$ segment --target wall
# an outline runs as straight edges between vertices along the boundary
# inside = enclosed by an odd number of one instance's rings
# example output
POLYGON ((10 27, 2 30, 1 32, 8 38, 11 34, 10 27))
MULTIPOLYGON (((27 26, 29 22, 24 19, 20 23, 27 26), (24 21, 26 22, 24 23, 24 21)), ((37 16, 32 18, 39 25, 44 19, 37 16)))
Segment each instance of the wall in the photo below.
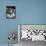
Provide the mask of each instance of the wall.
POLYGON ((17 17, 19 21, 17 22, 20 24, 46 24, 46 0, 20 0, 18 1, 19 0, 16 1, 17 11, 17 17))
MULTIPOLYGON (((18 32, 17 28, 17 24, 46 24, 46 0, 3 0, 5 1, 1 0, 0 1, 0 44, 4 43, 2 44, 8 43, 8 41, 7 37, 10 31, 11 32, 12 31, 13 33, 13 31, 17 33, 18 32), (6 6, 9 5, 16 5, 16 19, 6 19, 6 6)), ((17 40, 16 41, 17 43, 17 40)))
MULTIPOLYGON (((17 20, 15 19, 6 19, 6 6, 11 6, 12 5, 16 6, 16 0, 12 1, 14 0, 9 1, 11 0, 3 0, 5 1, 1 0, 0 1, 0 44, 7 44, 9 42, 8 38, 8 34, 11 32, 16 32, 16 36, 17 35, 17 31, 18 32, 16 28, 17 28, 17 20)), ((17 41, 18 43, 17 38, 15 42, 17 43, 17 41)))

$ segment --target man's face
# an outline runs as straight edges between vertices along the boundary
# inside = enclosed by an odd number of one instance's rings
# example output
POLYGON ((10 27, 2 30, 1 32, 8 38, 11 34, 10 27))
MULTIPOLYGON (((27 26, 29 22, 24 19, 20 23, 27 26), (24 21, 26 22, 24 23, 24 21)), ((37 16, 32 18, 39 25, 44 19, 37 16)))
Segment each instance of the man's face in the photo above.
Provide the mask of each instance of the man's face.
POLYGON ((9 12, 12 14, 13 13, 13 9, 10 8, 9 12))

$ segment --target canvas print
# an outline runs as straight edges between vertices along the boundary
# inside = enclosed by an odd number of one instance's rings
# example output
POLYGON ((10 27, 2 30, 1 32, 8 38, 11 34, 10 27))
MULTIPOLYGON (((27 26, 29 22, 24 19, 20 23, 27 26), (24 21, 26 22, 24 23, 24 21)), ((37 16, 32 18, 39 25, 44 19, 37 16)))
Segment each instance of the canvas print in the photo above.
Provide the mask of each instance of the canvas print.
POLYGON ((46 25, 20 25, 20 31, 19 29, 20 33, 20 40, 25 40, 38 41, 46 41, 46 25))
MULTIPOLYGON (((37 45, 41 45, 42 43, 46 43, 46 25, 37 25, 25 24, 19 24, 18 27, 18 40, 20 44, 18 45, 21 46, 34 46, 35 43, 35 46, 37 45)), ((45 46, 46 46, 46 45, 45 44, 45 46)))
POLYGON ((6 6, 6 19, 16 19, 16 6, 6 6))

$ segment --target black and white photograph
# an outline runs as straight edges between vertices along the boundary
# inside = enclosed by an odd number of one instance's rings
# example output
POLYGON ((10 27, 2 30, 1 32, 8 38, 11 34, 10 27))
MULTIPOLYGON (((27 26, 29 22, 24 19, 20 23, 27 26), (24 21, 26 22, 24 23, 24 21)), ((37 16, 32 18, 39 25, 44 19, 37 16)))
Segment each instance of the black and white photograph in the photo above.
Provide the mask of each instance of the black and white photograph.
POLYGON ((16 19, 16 6, 6 6, 6 19, 16 19))

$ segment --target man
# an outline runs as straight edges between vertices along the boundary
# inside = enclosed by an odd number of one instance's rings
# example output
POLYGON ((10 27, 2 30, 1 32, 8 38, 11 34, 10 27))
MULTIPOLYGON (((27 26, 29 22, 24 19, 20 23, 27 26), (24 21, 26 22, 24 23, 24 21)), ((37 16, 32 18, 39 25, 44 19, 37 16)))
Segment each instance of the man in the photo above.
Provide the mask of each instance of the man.
POLYGON ((11 18, 15 17, 15 7, 8 7, 7 10, 7 18, 11 18))

